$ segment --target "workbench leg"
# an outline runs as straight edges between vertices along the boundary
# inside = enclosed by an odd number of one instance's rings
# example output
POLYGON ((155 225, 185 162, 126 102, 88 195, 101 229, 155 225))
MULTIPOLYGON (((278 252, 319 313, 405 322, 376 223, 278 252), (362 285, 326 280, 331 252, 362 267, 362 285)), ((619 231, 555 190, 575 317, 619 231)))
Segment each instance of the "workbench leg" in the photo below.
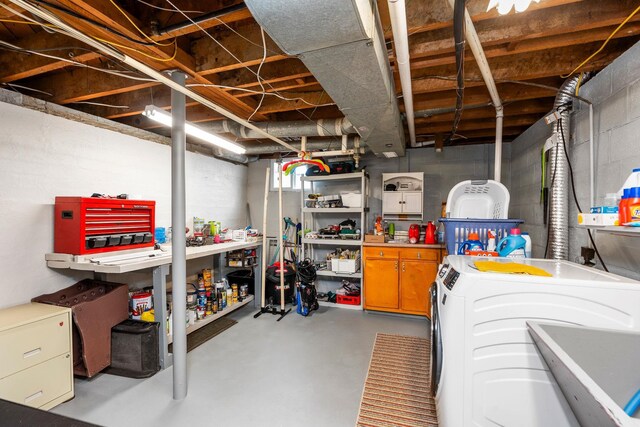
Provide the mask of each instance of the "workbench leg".
POLYGON ((262 275, 262 268, 263 246, 257 246, 255 250, 256 250, 256 265, 253 269, 254 273, 254 307, 260 308, 261 303, 261 297, 262 275))
POLYGON ((167 323, 167 317, 168 313, 167 309, 166 286, 166 279, 169 272, 169 264, 153 267, 153 282, 154 308, 155 320, 160 323, 158 340, 160 364, 160 368, 164 369, 171 366, 172 362, 169 355, 168 350, 167 323))
POLYGON ((216 264, 216 260, 217 260, 217 264, 216 268, 218 272, 218 280, 222 280, 225 276, 223 273, 225 266, 226 268, 225 257, 229 254, 227 253, 220 253, 222 254, 218 254, 214 255, 214 264, 216 264))

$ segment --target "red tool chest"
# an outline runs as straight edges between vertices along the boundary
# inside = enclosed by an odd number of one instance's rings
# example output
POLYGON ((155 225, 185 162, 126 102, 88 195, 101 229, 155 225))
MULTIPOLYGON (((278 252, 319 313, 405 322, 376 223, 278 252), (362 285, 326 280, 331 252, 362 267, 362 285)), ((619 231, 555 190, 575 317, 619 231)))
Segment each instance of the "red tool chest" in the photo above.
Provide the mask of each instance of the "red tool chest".
POLYGON ((155 201, 151 201, 82 197, 55 197, 54 243, 54 252, 80 255, 154 246, 155 208, 155 201))

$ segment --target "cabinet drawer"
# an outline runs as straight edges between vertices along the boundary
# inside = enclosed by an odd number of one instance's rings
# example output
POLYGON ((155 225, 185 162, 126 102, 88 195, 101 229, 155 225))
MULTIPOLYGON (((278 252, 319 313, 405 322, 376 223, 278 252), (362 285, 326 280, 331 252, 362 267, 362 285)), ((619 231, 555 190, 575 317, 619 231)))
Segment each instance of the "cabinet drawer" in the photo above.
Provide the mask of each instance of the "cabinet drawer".
POLYGON ((4 399, 36 408, 49 407, 49 403, 65 394, 69 394, 68 398, 73 397, 71 360, 70 353, 67 353, 7 377, 0 380, 0 397, 4 399))
POLYGON ((373 258, 396 258, 397 260, 400 250, 397 248, 375 247, 364 247, 364 255, 366 259, 366 257, 373 258))
POLYGON ((439 261, 440 250, 436 249, 430 249, 418 248, 414 249, 404 248, 400 252, 400 258, 405 259, 419 260, 432 261, 439 261))
POLYGON ((55 316, 0 332, 0 379, 41 363, 61 354, 70 353, 70 317, 68 313, 62 313, 55 316))

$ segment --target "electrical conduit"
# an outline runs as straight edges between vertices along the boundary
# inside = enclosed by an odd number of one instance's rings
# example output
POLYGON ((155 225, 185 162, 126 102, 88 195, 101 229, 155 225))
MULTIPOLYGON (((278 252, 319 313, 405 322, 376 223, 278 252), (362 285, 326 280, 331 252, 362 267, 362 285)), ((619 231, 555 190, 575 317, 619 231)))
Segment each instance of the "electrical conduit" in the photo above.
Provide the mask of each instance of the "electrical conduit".
MULTIPOLYGON (((488 63, 475 28, 467 9, 465 9, 465 33, 467 42, 475 58, 490 95, 494 107, 496 111, 496 129, 495 152, 495 159, 494 180, 500 182, 501 179, 502 133, 504 113, 502 103, 498 94, 497 88, 488 63)), ((455 6, 455 0, 447 0, 453 10, 455 6)))

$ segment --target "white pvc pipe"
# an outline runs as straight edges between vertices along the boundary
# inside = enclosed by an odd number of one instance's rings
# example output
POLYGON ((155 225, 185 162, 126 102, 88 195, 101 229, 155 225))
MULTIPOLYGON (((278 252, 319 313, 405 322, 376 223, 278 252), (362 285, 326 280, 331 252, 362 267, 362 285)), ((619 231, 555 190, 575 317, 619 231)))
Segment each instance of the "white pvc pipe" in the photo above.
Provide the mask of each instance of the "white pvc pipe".
POLYGON ((278 191, 279 195, 279 218, 278 216, 279 224, 279 248, 280 290, 280 299, 281 311, 284 312, 285 301, 284 300, 284 273, 285 269, 284 264, 284 251, 283 226, 283 212, 282 189, 282 163, 280 163, 279 172, 279 187, 278 191))
POLYGON ((270 169, 269 167, 266 168, 265 187, 264 200, 263 213, 263 222, 262 231, 263 235, 262 240, 262 251, 263 253, 261 267, 261 308, 265 307, 266 278, 267 259, 268 255, 267 246, 267 222, 268 202, 268 198, 270 182, 270 169))
MULTIPOLYGON (((496 85, 477 33, 474 26, 473 22, 467 9, 465 9, 465 34, 466 40, 472 52, 480 70, 481 74, 489 92, 492 102, 496 110, 496 130, 494 179, 499 182, 501 173, 501 166, 503 114, 503 106, 498 93, 496 85)), ((447 0, 453 10, 455 4, 455 0, 447 0)))
POLYGON ((411 147, 416 147, 416 142, 414 114, 412 90, 412 82, 410 68, 410 62, 408 42, 408 37, 405 2, 404 0, 388 0, 396 57, 396 62, 400 79, 405 110, 406 118, 410 136, 410 143, 411 147))
POLYGON ((62 21, 56 16, 45 10, 35 6, 28 2, 23 0, 9 0, 13 3, 63 30, 68 35, 89 45, 108 55, 117 59, 176 91, 180 92, 195 101, 200 103, 213 110, 259 133, 263 136, 293 151, 297 151, 294 147, 278 138, 274 137, 246 120, 223 108, 195 92, 183 86, 178 85, 169 78, 148 66, 88 36, 62 21))
POLYGON ((589 143, 590 155, 590 206, 595 206, 595 163, 594 159, 595 155, 594 132, 593 113, 593 104, 589 103, 589 119, 590 133, 589 137, 590 145, 589 143))

